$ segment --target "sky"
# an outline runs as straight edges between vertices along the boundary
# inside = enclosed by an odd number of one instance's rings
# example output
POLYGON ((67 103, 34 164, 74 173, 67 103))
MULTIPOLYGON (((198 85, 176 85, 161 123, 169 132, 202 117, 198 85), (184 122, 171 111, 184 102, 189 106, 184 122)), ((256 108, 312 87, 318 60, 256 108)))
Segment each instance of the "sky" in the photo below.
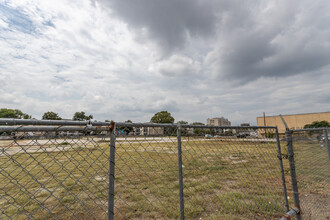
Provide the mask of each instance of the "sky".
POLYGON ((256 125, 256 116, 286 114, 330 111, 330 0, 279 0, 275 1, 197 0, 44 0, 0 0, 0 108, 12 108, 19 109, 39 120, 46 111, 54 111, 64 118, 70 118, 78 111, 84 111, 100 121, 109 120, 119 121, 148 122, 155 113, 164 110, 169 111, 176 121, 183 120, 190 122, 206 122, 207 117, 227 117, 233 124, 248 123, 256 125))

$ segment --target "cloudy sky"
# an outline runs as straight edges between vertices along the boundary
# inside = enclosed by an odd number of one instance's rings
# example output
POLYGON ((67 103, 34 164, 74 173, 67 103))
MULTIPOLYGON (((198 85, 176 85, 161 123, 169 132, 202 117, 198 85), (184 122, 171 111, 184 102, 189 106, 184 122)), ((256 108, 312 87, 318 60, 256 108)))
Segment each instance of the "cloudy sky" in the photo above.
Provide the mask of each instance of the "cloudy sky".
POLYGON ((330 111, 330 0, 280 0, 274 1, 194 0, 58 0, 0 0, 0 108, 17 108, 40 119, 45 111, 56 111, 62 118, 71 118, 76 111, 84 111, 98 120, 111 119, 117 121, 130 119, 134 122, 142 122, 149 121, 153 114, 162 110, 168 110, 178 120, 206 122, 206 118, 224 116, 236 125, 246 121, 256 125, 256 118, 264 112, 268 115, 330 111))

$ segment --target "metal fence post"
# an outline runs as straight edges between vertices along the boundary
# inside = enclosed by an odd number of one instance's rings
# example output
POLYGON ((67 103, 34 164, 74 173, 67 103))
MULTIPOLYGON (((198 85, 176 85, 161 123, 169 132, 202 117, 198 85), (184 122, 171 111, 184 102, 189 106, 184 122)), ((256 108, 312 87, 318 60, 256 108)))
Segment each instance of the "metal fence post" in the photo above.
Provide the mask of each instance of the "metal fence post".
POLYGON ((281 173, 283 189, 285 202, 286 211, 288 212, 289 211, 289 207, 287 195, 287 191, 285 177, 283 165, 283 161, 282 156, 280 143, 278 131, 278 128, 276 128, 276 138, 278 150, 278 156, 280 164, 281 173))
POLYGON ((299 213, 297 213, 297 220, 301 220, 301 214, 300 216, 301 211, 300 206, 299 196, 297 182, 296 174, 295 169, 294 155, 292 143, 292 131, 291 131, 287 129, 285 133, 286 137, 288 153, 289 162, 290 166, 290 169, 292 184, 293 195, 295 207, 299 209, 299 213))
POLYGON ((328 158, 330 162, 330 149, 328 137, 328 133, 327 129, 324 129, 324 132, 325 144, 327 148, 328 154, 328 158))
POLYGON ((115 131, 115 123, 113 122, 111 122, 110 129, 110 152, 109 171, 109 181, 108 200, 108 220, 113 220, 114 218, 114 192, 115 168, 115 138, 116 140, 115 131))
POLYGON ((178 125, 177 130, 177 134, 178 152, 178 160, 179 178, 179 185, 180 203, 180 219, 183 220, 184 220, 184 203, 183 186, 183 180, 182 163, 182 157, 181 140, 181 125, 178 125))

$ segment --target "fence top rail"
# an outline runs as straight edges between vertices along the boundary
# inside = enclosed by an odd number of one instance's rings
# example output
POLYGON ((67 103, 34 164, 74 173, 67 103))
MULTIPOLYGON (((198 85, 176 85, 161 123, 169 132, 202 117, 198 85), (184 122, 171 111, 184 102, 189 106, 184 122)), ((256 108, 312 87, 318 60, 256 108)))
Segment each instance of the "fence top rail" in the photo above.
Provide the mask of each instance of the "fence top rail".
POLYGON ((39 125, 52 126, 50 125, 59 126, 86 126, 87 124, 91 124, 97 126, 110 126, 110 122, 103 122, 83 121, 63 120, 46 120, 26 119, 7 119, 1 118, 0 121, 0 125, 39 125))
POLYGON ((223 129, 267 129, 275 129, 278 127, 274 126, 221 126, 203 125, 199 125, 179 124, 175 124, 177 123, 172 124, 168 124, 146 123, 128 123, 118 122, 117 121, 116 126, 135 127, 179 127, 179 126, 183 128, 200 128, 211 129, 209 128, 218 129, 216 128, 223 129))
MULTIPOLYGON (((44 125, 45 126, 85 126, 89 125, 96 126, 110 126, 110 122, 87 121, 82 121, 60 120, 45 120, 25 119, 0 119, 0 125, 7 125, 5 126, 14 125, 36 125, 40 126, 44 125)), ((180 126, 183 128, 208 128, 231 129, 276 129, 276 126, 221 126, 203 125, 199 125, 177 124, 168 124, 146 123, 132 123, 116 122, 116 126, 135 127, 176 127, 180 126)))
POLYGON ((299 129, 295 129, 289 131, 296 132, 311 131, 319 131, 326 130, 330 130, 330 127, 324 127, 320 128, 313 128, 299 129))
POLYGON ((107 127, 95 127, 97 126, 91 127, 67 126, 0 126, 0 132, 33 132, 56 131, 54 132, 59 131, 106 131, 110 129, 107 127))

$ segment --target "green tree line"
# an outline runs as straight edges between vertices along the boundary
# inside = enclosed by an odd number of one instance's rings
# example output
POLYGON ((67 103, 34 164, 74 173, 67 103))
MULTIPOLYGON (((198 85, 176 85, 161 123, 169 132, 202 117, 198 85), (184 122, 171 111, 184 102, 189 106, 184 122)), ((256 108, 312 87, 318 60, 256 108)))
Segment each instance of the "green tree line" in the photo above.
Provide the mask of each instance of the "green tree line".
POLYGON ((324 121, 315 121, 310 124, 307 124, 303 127, 306 128, 317 128, 326 127, 330 127, 330 123, 328 121, 322 120, 324 121))

